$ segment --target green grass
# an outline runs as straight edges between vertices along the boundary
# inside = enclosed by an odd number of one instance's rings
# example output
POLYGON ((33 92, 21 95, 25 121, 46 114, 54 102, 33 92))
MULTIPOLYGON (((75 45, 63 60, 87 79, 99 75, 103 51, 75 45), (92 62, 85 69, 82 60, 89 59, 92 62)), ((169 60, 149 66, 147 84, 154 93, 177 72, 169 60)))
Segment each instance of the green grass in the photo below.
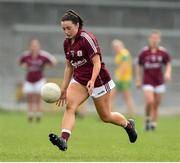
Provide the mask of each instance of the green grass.
POLYGON ((68 145, 68 150, 64 152, 59 151, 56 147, 51 144, 48 139, 48 133, 53 132, 58 133, 60 121, 62 117, 61 113, 46 113, 43 118, 42 122, 38 124, 34 122, 30 124, 27 122, 25 113, 17 112, 0 112, 0 161, 19 161, 17 162, 30 161, 58 162, 65 161, 112 161, 144 161, 180 161, 180 117, 160 117, 157 131, 148 133, 143 131, 143 117, 136 117, 137 128, 139 136, 138 141, 134 144, 129 143, 126 133, 122 128, 109 124, 105 124, 100 121, 95 114, 88 115, 84 120, 77 119, 76 125, 68 145))

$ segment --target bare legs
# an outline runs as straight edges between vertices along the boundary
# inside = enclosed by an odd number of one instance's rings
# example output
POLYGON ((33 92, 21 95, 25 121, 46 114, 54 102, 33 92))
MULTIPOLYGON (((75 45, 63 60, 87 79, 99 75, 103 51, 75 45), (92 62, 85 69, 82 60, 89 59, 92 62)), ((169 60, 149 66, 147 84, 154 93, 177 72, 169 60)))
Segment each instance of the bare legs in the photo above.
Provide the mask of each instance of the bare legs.
POLYGON ((28 110, 28 121, 31 122, 33 118, 33 95, 34 94, 30 93, 28 94, 27 95, 28 110))
POLYGON ((80 104, 81 104, 88 98, 88 94, 86 88, 84 87, 79 84, 75 83, 71 84, 70 84, 69 88, 68 86, 67 97, 67 103, 66 110, 65 110, 62 122, 62 129, 66 129, 71 131, 72 130, 75 123, 75 113, 80 104))
POLYGON ((132 95, 129 89, 125 89, 127 90, 123 90, 122 93, 124 99, 127 106, 128 111, 128 115, 129 117, 133 117, 134 115, 134 102, 132 96, 132 95))
POLYGON ((40 94, 36 93, 30 93, 27 95, 28 107, 28 120, 31 122, 33 118, 33 113, 34 115, 33 110, 33 105, 34 105, 36 110, 35 111, 36 117, 38 122, 39 121, 40 121, 42 114, 42 103, 40 94))
POLYGON ((124 90, 120 91, 116 90, 118 89, 113 89, 112 92, 112 100, 114 101, 116 97, 118 94, 118 93, 122 93, 122 95, 127 107, 127 112, 129 117, 133 117, 134 115, 134 103, 132 95, 129 89, 124 90))
MULTIPOLYGON (((62 129, 59 137, 56 135, 52 133, 49 134, 49 138, 52 144, 56 145, 59 149, 63 151, 67 150, 67 142, 71 134, 71 132, 75 124, 75 113, 78 107, 87 99, 89 95, 88 94, 87 88, 77 83, 71 83, 68 88, 67 90, 66 97, 66 102, 67 102, 66 106, 66 110, 65 110, 62 122, 62 129)), ((96 109, 100 117, 103 121, 107 123, 111 123, 116 125, 121 126, 125 129, 128 135, 130 142, 133 143, 135 142, 137 138, 137 134, 135 130, 135 125, 133 120, 128 120, 121 114, 117 112, 112 112, 111 109, 111 99, 111 91, 102 96, 97 98, 93 98, 94 103, 96 107, 96 109)))
POLYGON ((97 98, 95 98, 93 99, 96 107, 96 109, 101 119, 105 122, 110 123, 124 127, 127 125, 127 121, 125 117, 121 114, 117 112, 112 112, 111 109, 112 111, 111 100, 111 92, 109 92, 107 93, 101 97, 97 98))
MULTIPOLYGON (((155 128, 157 123, 158 116, 159 106, 161 102, 162 96, 164 94, 160 93, 157 93, 159 94, 152 92, 154 91, 144 91, 145 103, 145 111, 146 121, 151 121, 151 127, 155 128)), ((147 129, 148 131, 148 127, 147 125, 147 129)))
MULTIPOLYGON (((87 89, 83 86, 77 83, 70 84, 67 91, 67 103, 62 122, 62 130, 64 129, 70 131, 72 131, 73 128, 75 123, 75 113, 80 104, 82 104, 88 97, 87 89)), ((127 121, 125 117, 121 114, 117 112, 112 112, 111 109, 112 108, 111 105, 112 105, 111 100, 111 92, 109 92, 102 96, 103 97, 95 98, 93 99, 96 107, 96 109, 100 117, 104 122, 113 123, 113 124, 125 127, 127 125, 127 121)))

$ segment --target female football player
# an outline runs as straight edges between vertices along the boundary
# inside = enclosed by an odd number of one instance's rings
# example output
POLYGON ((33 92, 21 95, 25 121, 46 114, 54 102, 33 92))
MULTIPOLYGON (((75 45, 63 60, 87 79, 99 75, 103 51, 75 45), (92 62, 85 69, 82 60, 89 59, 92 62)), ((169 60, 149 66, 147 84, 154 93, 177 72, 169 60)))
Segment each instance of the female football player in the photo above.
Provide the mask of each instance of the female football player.
POLYGON ((130 52, 126 49, 123 42, 119 40, 113 40, 112 43, 112 48, 115 54, 115 63, 116 67, 114 75, 115 79, 116 89, 113 89, 112 94, 112 99, 115 99, 117 93, 122 93, 123 97, 124 100, 127 106, 128 111, 128 115, 129 117, 133 117, 134 108, 134 104, 133 99, 130 88, 131 88, 132 84, 132 61, 130 52))
POLYGON ((64 42, 64 48, 66 60, 66 65, 64 73, 64 80, 61 89, 62 93, 57 105, 62 105, 66 104, 66 108, 62 122, 61 129, 61 133, 59 137, 53 133, 49 134, 50 141, 55 145, 61 150, 63 151, 67 150, 67 142, 72 130, 75 123, 75 114, 76 110, 80 104, 84 102, 90 96, 92 97, 97 111, 101 119, 105 122, 114 124, 120 126, 124 128, 128 134, 130 142, 136 142, 137 134, 135 130, 134 120, 128 120, 120 113, 111 111, 111 91, 115 85, 110 76, 107 70, 105 65, 102 61, 102 55, 97 41, 93 34, 82 29, 83 25, 83 21, 81 17, 75 12, 69 9, 61 18, 61 26, 65 34, 66 38, 64 42))
POLYGON ((162 96, 165 91, 165 82, 170 80, 171 78, 171 68, 170 57, 168 53, 164 47, 160 46, 161 39, 161 35, 159 31, 154 31, 150 34, 149 39, 149 45, 143 49, 138 58, 138 63, 136 69, 136 83, 137 87, 141 87, 141 85, 144 92, 145 104, 145 114, 146 118, 145 123, 145 130, 154 130, 156 127, 157 123, 159 106, 161 102, 162 96), (165 70, 163 74, 163 71, 163 65, 165 65, 165 70))
POLYGON ((26 72, 26 81, 24 82, 23 89, 24 93, 27 95, 28 107, 28 119, 30 123, 32 121, 34 116, 36 116, 36 120, 39 122, 42 116, 42 112, 41 99, 40 92, 42 85, 46 82, 43 72, 45 65, 49 65, 51 66, 56 64, 57 62, 55 58, 47 52, 42 50, 41 49, 39 40, 35 39, 32 39, 30 43, 30 45, 29 50, 25 51, 23 55, 20 57, 20 61, 19 61, 22 68, 24 68, 26 72), (36 107, 34 111, 33 110, 33 103, 36 107), (36 111, 35 112, 35 113, 32 112, 36 111))

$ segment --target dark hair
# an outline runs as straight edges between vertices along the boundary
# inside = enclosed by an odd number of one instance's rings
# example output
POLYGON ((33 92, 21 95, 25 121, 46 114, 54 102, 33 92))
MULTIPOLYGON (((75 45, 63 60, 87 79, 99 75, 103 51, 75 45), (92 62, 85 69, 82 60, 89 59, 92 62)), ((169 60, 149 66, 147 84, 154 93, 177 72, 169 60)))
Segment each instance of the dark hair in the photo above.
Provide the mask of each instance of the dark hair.
POLYGON ((75 12, 76 11, 71 10, 67 10, 69 11, 66 11, 64 15, 62 16, 61 21, 72 21, 74 25, 75 23, 75 26, 78 22, 79 24, 79 28, 81 29, 83 26, 83 19, 79 16, 80 15, 75 12))

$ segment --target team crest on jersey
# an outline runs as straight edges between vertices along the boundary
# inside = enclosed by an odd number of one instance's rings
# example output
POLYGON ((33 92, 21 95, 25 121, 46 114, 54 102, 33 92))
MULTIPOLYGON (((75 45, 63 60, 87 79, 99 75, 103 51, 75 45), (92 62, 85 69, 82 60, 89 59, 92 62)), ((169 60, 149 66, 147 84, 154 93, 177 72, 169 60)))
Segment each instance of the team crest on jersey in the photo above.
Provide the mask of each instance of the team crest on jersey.
POLYGON ((73 57, 74 57, 74 51, 72 49, 70 52, 73 57))
POLYGON ((77 56, 80 57, 82 56, 82 50, 78 50, 77 52, 77 56))

